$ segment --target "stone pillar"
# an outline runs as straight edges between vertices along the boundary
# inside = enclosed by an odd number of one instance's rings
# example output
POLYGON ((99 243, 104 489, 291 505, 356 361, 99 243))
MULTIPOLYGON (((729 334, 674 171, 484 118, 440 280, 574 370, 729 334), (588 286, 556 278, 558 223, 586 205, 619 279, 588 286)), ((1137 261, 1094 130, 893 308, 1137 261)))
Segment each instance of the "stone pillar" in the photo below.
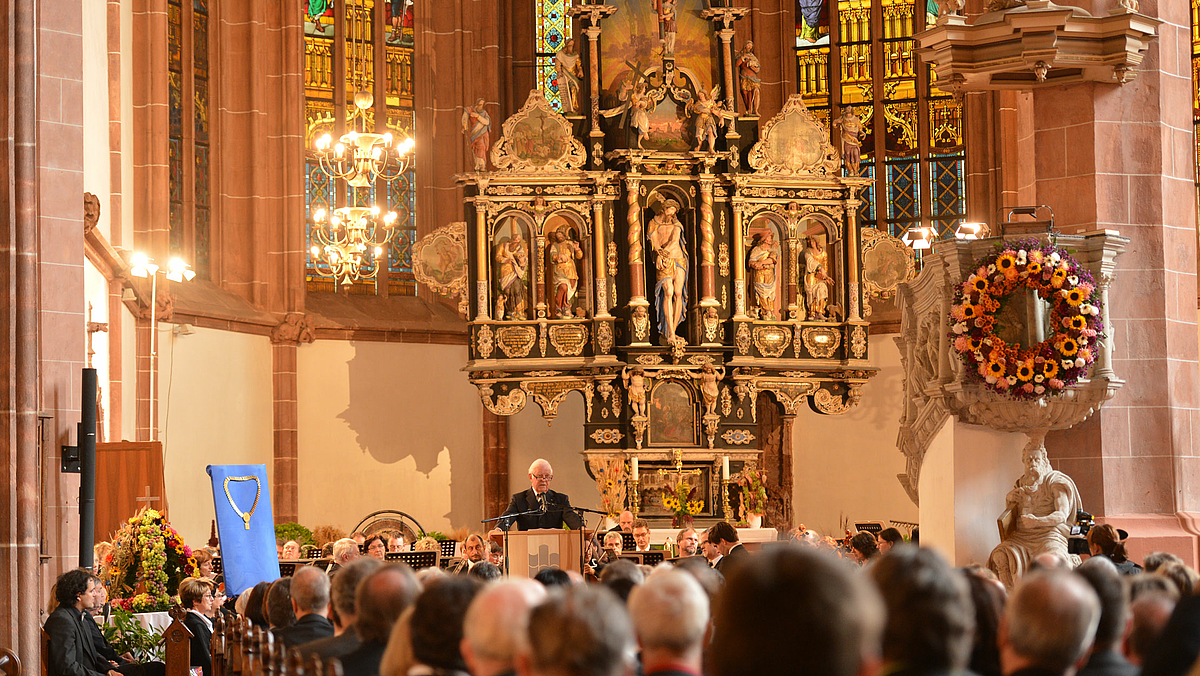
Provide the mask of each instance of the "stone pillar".
POLYGON ((1116 229, 1132 243, 1119 260, 1105 315, 1106 332, 1116 340, 1112 368, 1127 384, 1096 415, 1075 429, 1048 435, 1046 445, 1053 465, 1075 478, 1086 510, 1131 532, 1130 553, 1137 560, 1150 549, 1168 549, 1196 566, 1196 521, 1200 513, 1200 374, 1197 352, 1197 269, 1195 153, 1190 106, 1192 83, 1187 49, 1191 33, 1187 3, 1142 2, 1140 12, 1163 20, 1134 80, 1122 86, 1094 83, 1039 89, 1032 96, 1035 189, 1038 202, 1053 207, 1058 228, 1066 232, 1116 229))
POLYGON ((490 518, 500 515, 506 508, 510 499, 508 477, 509 448, 508 443, 508 417, 494 414, 484 408, 482 412, 483 440, 484 508, 484 518, 490 518))
POLYGON ((273 335, 272 343, 273 395, 273 443, 272 506, 274 517, 277 523, 298 521, 298 413, 297 390, 297 342, 287 340, 277 341, 273 335))

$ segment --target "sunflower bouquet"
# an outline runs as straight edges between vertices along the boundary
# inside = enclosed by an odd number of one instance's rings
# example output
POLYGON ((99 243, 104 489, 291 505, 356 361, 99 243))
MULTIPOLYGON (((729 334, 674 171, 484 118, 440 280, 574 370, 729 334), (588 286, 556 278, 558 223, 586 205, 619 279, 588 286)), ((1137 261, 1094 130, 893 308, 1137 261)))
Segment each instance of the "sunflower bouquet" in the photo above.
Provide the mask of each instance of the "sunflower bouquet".
POLYGON ((673 489, 662 489, 661 503, 666 510, 672 513, 672 527, 679 527, 690 524, 693 520, 703 509, 704 505, 703 500, 698 498, 698 487, 690 486, 686 481, 682 479, 675 484, 673 489))
POLYGON ((102 579, 109 589, 114 607, 133 612, 157 612, 169 609, 174 592, 182 580, 197 575, 197 566, 191 550, 157 510, 143 509, 121 526, 114 538, 114 548, 106 559, 102 579))

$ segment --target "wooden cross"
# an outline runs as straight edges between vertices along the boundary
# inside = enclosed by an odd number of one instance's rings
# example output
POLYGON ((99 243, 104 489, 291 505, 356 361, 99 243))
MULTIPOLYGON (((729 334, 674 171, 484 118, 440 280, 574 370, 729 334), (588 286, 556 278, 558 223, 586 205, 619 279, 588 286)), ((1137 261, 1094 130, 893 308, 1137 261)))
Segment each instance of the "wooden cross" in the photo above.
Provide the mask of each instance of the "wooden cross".
POLYGON ((92 340, 94 332, 107 332, 109 327, 109 323, 92 322, 93 306, 89 301, 88 306, 88 320, 86 325, 87 337, 87 367, 92 368, 92 359, 95 352, 93 348, 92 340))
POLYGON ((146 494, 144 497, 139 497, 135 498, 135 502, 145 502, 148 509, 152 501, 156 502, 161 500, 158 496, 150 496, 150 488, 148 485, 143 488, 146 494))
POLYGON ((658 469, 657 473, 662 476, 673 475, 677 475, 677 480, 681 480, 685 475, 700 475, 703 471, 698 468, 687 470, 682 470, 683 459, 682 454, 682 450, 674 448, 673 453, 675 464, 674 469, 658 469))

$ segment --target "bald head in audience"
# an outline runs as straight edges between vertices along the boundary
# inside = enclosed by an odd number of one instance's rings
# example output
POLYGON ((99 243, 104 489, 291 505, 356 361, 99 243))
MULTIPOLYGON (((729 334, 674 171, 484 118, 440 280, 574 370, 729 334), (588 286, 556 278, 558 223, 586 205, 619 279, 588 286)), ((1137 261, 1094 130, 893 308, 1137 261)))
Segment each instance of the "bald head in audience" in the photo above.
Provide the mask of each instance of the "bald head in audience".
POLYGON ((384 564, 368 575, 358 587, 356 594, 357 615, 355 625, 360 638, 364 643, 373 642, 386 644, 393 625, 401 613, 412 604, 420 591, 420 587, 410 567, 402 563, 384 564))
POLYGON ((792 545, 781 545, 759 552, 731 571, 713 614, 713 638, 709 653, 710 671, 715 676, 818 674, 825 676, 857 676, 873 673, 879 666, 880 638, 884 619, 882 603, 869 581, 828 552, 792 545))
POLYGON ((635 659, 633 631, 627 614, 615 596, 604 587, 593 585, 576 585, 558 589, 531 611, 527 636, 518 653, 516 664, 518 676, 623 676, 631 670, 635 659))
POLYGON ((1049 674, 1065 674, 1082 666, 1093 641, 1100 618, 1100 603, 1095 592, 1081 577, 1068 571, 1052 569, 1032 572, 1021 579, 1009 599, 1002 619, 998 637, 1002 673, 1006 676, 1025 669, 1037 669, 1049 674))
POLYGON ((327 615, 330 598, 330 582, 327 574, 313 566, 304 566, 295 572, 292 578, 291 591, 291 598, 294 615, 298 620, 310 614, 327 615))
POLYGON ((496 676, 513 672, 515 668, 515 655, 526 630, 531 608, 546 598, 546 587, 530 579, 513 579, 492 584, 475 597, 465 616, 460 650, 473 676, 496 676))
POLYGON ((1159 640, 1174 610, 1177 600, 1177 595, 1160 591, 1149 591, 1139 596, 1130 606, 1131 624, 1130 629, 1125 637, 1123 651, 1126 658, 1133 665, 1141 666, 1159 640))
POLYGON ((682 665, 695 673, 701 673, 703 641, 709 624, 709 598, 693 576, 681 570, 666 570, 652 574, 642 585, 633 589, 628 601, 628 608, 642 656, 643 673, 649 676, 682 665))

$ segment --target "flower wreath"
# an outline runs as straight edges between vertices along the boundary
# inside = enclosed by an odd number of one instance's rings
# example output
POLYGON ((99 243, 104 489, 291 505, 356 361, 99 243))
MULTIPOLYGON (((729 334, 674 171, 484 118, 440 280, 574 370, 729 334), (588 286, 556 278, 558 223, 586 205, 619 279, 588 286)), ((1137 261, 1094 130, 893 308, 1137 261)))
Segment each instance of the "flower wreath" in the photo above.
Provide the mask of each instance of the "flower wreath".
POLYGON ((1095 360, 1099 339, 1104 337, 1099 290, 1090 273, 1064 250, 1037 240, 1024 240, 1004 244, 994 252, 984 257, 959 288, 951 311, 953 347, 974 377, 999 392, 1018 399, 1034 399, 1048 394, 1057 395, 1077 381, 1095 360), (1053 336, 1033 346, 1010 345, 994 333, 997 312, 1002 300, 1022 287, 1035 289, 1040 297, 1050 302, 1053 336))
POLYGON ((110 589, 114 606, 133 612, 153 612, 169 609, 175 591, 182 580, 197 575, 197 566, 191 550, 157 510, 144 508, 120 527, 113 540, 114 550, 106 558, 102 580, 110 589))

